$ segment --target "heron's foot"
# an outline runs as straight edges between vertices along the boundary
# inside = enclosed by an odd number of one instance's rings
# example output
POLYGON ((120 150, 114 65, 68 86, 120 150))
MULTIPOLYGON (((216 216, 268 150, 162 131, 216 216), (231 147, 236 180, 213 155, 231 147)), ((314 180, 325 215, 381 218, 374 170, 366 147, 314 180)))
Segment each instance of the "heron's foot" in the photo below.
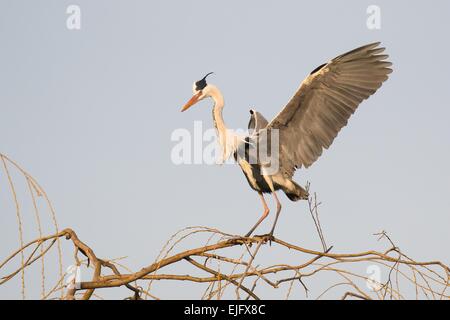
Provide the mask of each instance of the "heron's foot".
POLYGON ((273 232, 272 232, 268 235, 269 243, 270 247, 272 244, 272 240, 274 240, 275 239, 273 235, 273 232))
POLYGON ((231 236, 227 238, 227 241, 238 242, 243 242, 240 244, 242 244, 248 241, 246 236, 234 235, 235 236, 231 236))
POLYGON ((255 238, 259 236, 255 235, 251 236, 252 232, 251 230, 250 232, 249 232, 244 236, 239 237, 239 239, 241 239, 243 243, 245 243, 250 247, 252 247, 254 237, 255 238))
POLYGON ((272 241, 273 240, 275 240, 275 237, 273 236, 274 232, 274 228, 272 228, 272 229, 268 235, 269 243, 271 247, 272 241))

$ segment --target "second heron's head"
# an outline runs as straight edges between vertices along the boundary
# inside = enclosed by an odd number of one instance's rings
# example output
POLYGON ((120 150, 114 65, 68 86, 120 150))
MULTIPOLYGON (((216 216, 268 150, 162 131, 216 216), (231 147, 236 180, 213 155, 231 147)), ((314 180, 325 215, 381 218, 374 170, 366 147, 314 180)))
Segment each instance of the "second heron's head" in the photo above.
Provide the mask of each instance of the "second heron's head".
POLYGON ((185 104, 181 110, 181 112, 183 112, 198 102, 206 98, 211 96, 211 90, 215 87, 207 84, 206 79, 210 74, 214 74, 211 72, 207 74, 201 79, 193 83, 193 95, 191 99, 185 104))

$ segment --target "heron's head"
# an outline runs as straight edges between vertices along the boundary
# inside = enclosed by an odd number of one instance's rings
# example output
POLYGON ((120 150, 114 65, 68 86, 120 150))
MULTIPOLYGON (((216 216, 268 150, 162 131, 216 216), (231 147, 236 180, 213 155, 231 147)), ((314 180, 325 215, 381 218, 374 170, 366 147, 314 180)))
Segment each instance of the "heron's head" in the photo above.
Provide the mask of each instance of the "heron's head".
POLYGON ((185 104, 181 110, 181 112, 185 111, 198 102, 210 96, 211 91, 213 86, 212 85, 208 85, 206 81, 207 76, 208 76, 214 72, 211 72, 207 74, 201 79, 193 83, 193 95, 191 99, 185 104))

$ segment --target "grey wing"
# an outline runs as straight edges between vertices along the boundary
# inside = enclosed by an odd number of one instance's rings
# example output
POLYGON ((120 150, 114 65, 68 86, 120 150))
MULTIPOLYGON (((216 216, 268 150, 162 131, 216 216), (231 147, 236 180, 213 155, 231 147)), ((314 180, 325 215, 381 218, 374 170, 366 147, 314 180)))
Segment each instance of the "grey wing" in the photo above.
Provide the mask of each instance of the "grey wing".
POLYGON ((345 126, 349 118, 355 111, 360 103, 376 92, 392 71, 390 62, 386 61, 389 55, 381 54, 385 48, 380 48, 378 43, 374 43, 350 51, 333 59, 329 62, 318 67, 303 81, 298 90, 281 112, 274 118, 268 126, 268 130, 279 129, 279 162, 280 168, 285 175, 292 176, 296 168, 303 166, 308 167, 319 158, 323 151, 331 145, 341 128, 345 126))
POLYGON ((255 110, 251 109, 249 114, 251 114, 248 126, 249 132, 251 136, 267 126, 268 122, 263 115, 255 110))

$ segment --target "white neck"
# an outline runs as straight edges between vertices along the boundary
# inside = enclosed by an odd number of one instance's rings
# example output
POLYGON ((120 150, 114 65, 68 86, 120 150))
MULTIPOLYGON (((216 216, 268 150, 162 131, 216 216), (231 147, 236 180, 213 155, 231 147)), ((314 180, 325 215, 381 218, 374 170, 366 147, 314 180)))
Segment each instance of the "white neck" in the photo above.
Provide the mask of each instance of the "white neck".
POLYGON ((209 85, 208 95, 214 100, 213 115, 214 125, 218 131, 219 135, 225 131, 226 131, 226 127, 225 123, 223 119, 222 113, 224 106, 224 100, 222 95, 219 89, 213 85, 209 85))
POLYGON ((227 128, 223 119, 222 113, 224 106, 224 100, 222 95, 219 89, 213 85, 208 85, 208 95, 212 98, 214 102, 213 113, 213 119, 215 127, 217 131, 218 141, 222 151, 222 157, 221 161, 224 162, 234 151, 236 142, 234 138, 227 128))

